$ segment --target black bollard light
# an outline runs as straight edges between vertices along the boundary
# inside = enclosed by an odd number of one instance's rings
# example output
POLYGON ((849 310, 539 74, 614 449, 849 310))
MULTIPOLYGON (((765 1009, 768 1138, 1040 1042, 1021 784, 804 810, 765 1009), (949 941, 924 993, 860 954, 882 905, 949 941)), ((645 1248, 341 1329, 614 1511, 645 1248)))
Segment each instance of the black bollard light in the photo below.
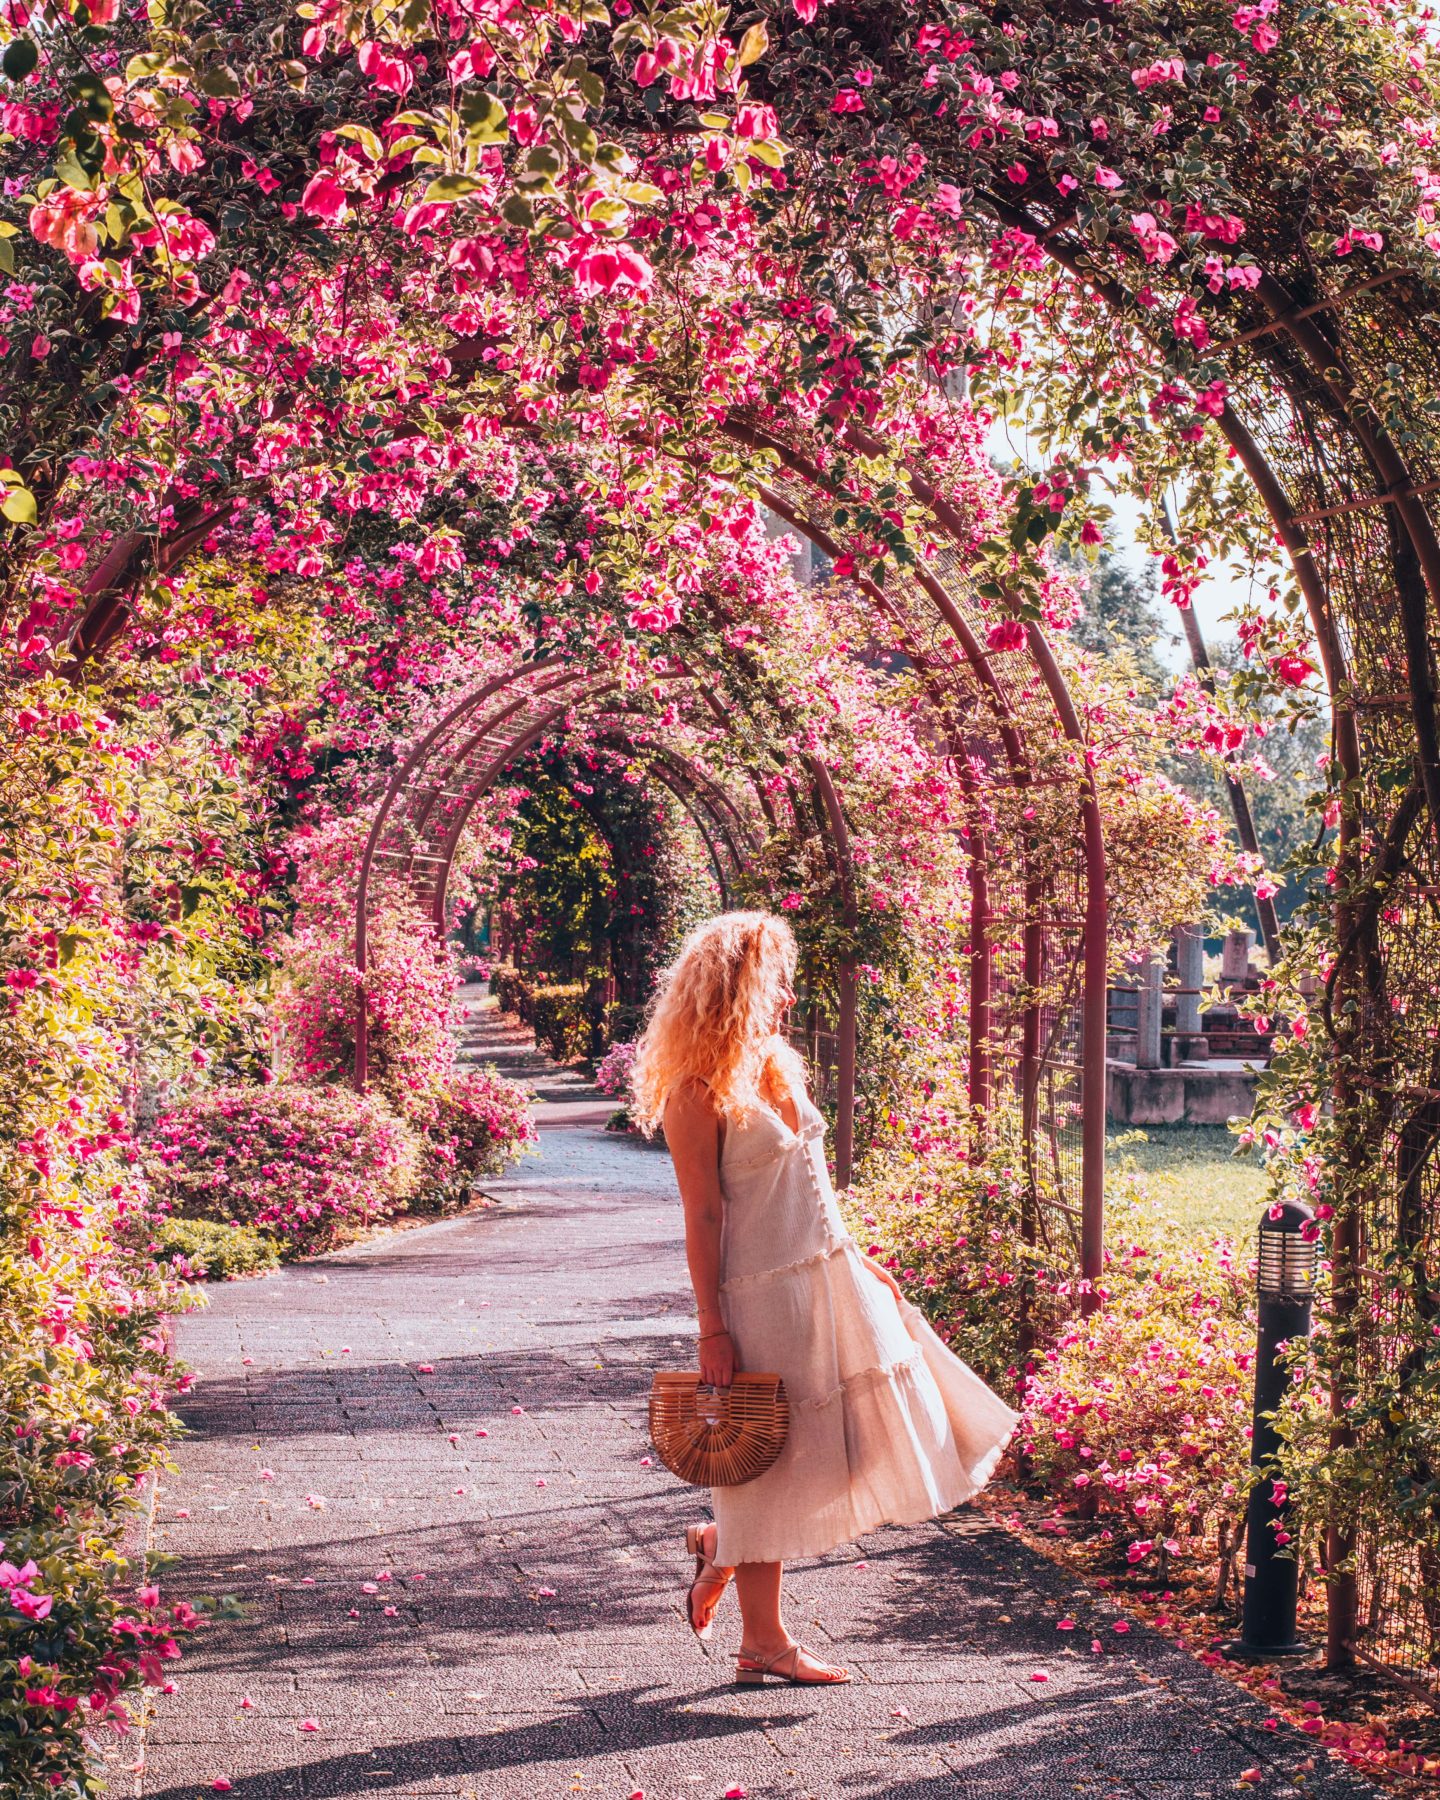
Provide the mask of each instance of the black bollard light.
MULTIPOLYGON (((1274 1421, 1265 1417, 1280 1406, 1289 1375, 1276 1354, 1278 1344, 1310 1335, 1312 1306, 1320 1246, 1310 1207, 1287 1200, 1267 1209, 1260 1221, 1257 1276, 1258 1320, 1251 1465, 1259 1468, 1281 1445, 1274 1421)), ((1277 1539, 1291 1508, 1288 1494, 1277 1503, 1271 1477, 1265 1476, 1252 1486, 1248 1500, 1241 1638, 1224 1645, 1224 1654, 1235 1659, 1258 1660, 1305 1654, 1307 1647, 1295 1639, 1299 1562, 1277 1539)))

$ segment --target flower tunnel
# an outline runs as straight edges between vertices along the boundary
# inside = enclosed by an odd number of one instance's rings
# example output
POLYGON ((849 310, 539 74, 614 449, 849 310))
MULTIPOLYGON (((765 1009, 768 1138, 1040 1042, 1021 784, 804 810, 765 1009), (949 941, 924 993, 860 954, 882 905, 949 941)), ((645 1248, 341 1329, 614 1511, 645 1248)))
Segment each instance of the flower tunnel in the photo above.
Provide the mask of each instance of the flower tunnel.
MULTIPOLYGON (((344 1077, 374 1089, 380 1059, 364 1004, 390 895, 447 945, 456 877, 499 789, 593 759, 681 810, 722 905, 781 905, 800 936, 842 1184, 890 1123, 914 1165, 960 1141, 969 1173, 1016 1162, 1022 1235, 1065 1275, 1064 1313, 1104 1314, 1106 982, 1232 878, 1265 876, 1165 774, 1170 750, 1238 770, 1271 726, 1328 725, 1298 913, 1262 990, 1278 1047, 1252 1127, 1274 1201, 1305 1200, 1324 1249, 1324 1318, 1309 1376, 1321 1423, 1291 1457, 1327 1590, 1330 1664, 1372 1659, 1433 1694, 1440 1668, 1440 994, 1440 305, 1440 65, 1424 8, 1067 0, 759 0, 743 9, 356 7, 258 7, 234 30, 182 42, 157 12, 0 4, 8 178, 0 218, 5 644, 4 1059, 14 1098, 1 1161, 24 1342, 87 1380, 75 1317, 116 1321, 134 1150, 164 1104, 264 1086, 267 1023, 301 936, 346 1010, 344 1077), (1150 706, 1086 648, 1073 568, 1119 527, 1156 556, 1165 596, 1188 609, 1208 572, 1237 560, 1244 695, 1232 707, 1187 678, 1150 706), (910 1084, 889 1122, 882 1051, 910 1084)), ((162 1407, 160 1334, 117 1359, 101 1412, 162 1407)), ((86 1567, 50 1496, 25 1515, 67 1570, 86 1567)), ((110 1531, 152 1452, 141 1445, 94 1503, 110 1531)), ((328 1062, 300 1111, 353 1102, 328 1062)))
MULTIPOLYGON (((1108 933, 1104 838, 1084 733, 1063 674, 1041 626, 981 598, 967 558, 975 527, 913 464, 898 465, 935 544, 929 560, 882 585, 855 566, 847 519, 870 508, 898 461, 879 441, 854 433, 855 470, 822 469, 820 448, 728 416, 723 436, 744 447, 747 483, 771 516, 826 558, 863 616, 875 649, 902 662, 923 691, 928 752, 965 794, 965 816, 957 825, 969 871, 966 946, 968 1089, 976 1156, 983 1154, 989 1117, 1002 1096, 1018 1096, 1027 1169, 1027 1230, 1072 1268, 1083 1309, 1092 1306, 1103 1259, 1104 1106, 1085 1099, 1104 1092, 1108 933)), ((781 696, 735 636, 745 605, 712 577, 702 595, 720 638, 702 647, 684 623, 672 628, 642 680, 570 651, 521 662, 459 696, 395 764, 374 814, 358 872, 354 935, 356 970, 365 970, 368 916, 376 878, 402 881, 438 930, 445 930, 449 874, 475 806, 534 745, 573 733, 638 751, 650 777, 676 790, 699 821, 727 897, 768 830, 818 838, 833 872, 838 933, 826 984, 834 1011, 825 1036, 834 1045, 837 1177, 847 1184, 854 1161, 859 906, 844 796, 818 732, 781 696), (688 750, 662 722, 687 717, 688 750)), ((363 1086, 367 1056, 362 997, 354 1076, 363 1086)))

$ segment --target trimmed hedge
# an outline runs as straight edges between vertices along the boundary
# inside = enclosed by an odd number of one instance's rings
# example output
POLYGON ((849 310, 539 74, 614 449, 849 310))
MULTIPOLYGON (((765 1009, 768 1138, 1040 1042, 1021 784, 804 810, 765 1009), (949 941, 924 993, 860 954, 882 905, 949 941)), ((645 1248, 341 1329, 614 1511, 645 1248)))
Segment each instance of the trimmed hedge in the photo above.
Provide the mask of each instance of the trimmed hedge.
POLYGON ((253 1226, 236 1222, 221 1223, 202 1218, 160 1217, 151 1222, 149 1249, 157 1260, 168 1265, 176 1274, 187 1280, 228 1280, 266 1271, 279 1265, 282 1248, 275 1238, 253 1226))

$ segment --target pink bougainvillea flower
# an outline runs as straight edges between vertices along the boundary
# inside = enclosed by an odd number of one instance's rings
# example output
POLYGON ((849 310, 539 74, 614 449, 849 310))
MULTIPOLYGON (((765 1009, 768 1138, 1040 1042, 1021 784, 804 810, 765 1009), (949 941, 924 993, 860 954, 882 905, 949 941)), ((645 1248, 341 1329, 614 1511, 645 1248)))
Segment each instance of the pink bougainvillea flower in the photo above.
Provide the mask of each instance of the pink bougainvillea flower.
POLYGON ((1130 1623, 1123 1619, 1113 1621, 1112 1630, 1118 1633, 1128 1633, 1131 1628, 1130 1623))
POLYGON ((1057 1621, 1057 1629, 1064 1631, 1071 1631, 1076 1628, 1075 1621, 1067 1616, 1057 1621))
POLYGON ((1033 1682, 1040 1683, 1048 1682, 1049 1678, 1048 1672, 1040 1670, 1030 1672, 1029 1680, 1033 1682))
POLYGON ((343 223, 348 215, 348 199, 345 191, 331 173, 322 169, 312 177, 301 196, 301 209, 326 225, 333 227, 343 223))
POLYGON ((414 72, 406 58, 373 41, 361 45, 357 55, 357 62, 362 72, 368 76, 375 87, 403 96, 413 86, 414 72))
POLYGON ((313 1510, 323 1510, 327 1503, 324 1497, 315 1493, 305 1495, 305 1502, 313 1510))
POLYGON ((417 1372, 422 1373, 434 1373, 434 1365, 426 1363, 417 1364, 417 1372))
POLYGON ((736 1783, 725 1790, 725 1800, 747 1800, 748 1790, 743 1784, 736 1783))
POLYGON ((226 1777, 222 1775, 214 1778, 210 1784, 212 1790, 217 1792, 224 1793, 232 1790, 232 1782, 226 1777))
POLYGON ((653 281, 653 269, 644 256, 628 247, 605 245, 584 250, 571 265, 576 278, 576 293, 581 298, 602 294, 622 293, 639 294, 649 290, 653 281))
POLYGON ((306 1717, 299 1721, 298 1730, 307 1733, 317 1733, 322 1729, 319 1721, 311 1717, 306 1717))
POLYGON ((1004 619, 990 626, 987 631, 987 644, 993 650, 1004 652, 1018 651, 1025 646, 1027 635, 1024 623, 1017 619, 1004 619))
POLYGON ((547 1486, 546 1478, 542 1477, 538 1477, 535 1484, 537 1488, 543 1488, 547 1486))

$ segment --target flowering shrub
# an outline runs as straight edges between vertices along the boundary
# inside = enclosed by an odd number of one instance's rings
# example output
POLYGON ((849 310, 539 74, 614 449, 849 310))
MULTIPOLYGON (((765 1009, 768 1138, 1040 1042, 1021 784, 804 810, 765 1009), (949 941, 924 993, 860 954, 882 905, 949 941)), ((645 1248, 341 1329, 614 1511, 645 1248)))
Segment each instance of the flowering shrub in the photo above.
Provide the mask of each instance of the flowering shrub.
POLYGON ((436 1210, 466 1201, 477 1178, 500 1172, 537 1141, 527 1092, 488 1067, 457 1074, 412 1111, 411 1120, 424 1134, 422 1189, 411 1203, 411 1210, 436 1210))
POLYGON ((1031 1329, 1042 1333, 1072 1310, 1067 1259, 1026 1243, 1021 1230, 1023 1165, 999 1151, 981 1166, 969 1162, 965 1127, 938 1094, 903 1124, 878 1135, 864 1177, 841 1201, 860 1247, 883 1263, 954 1351, 992 1383, 1013 1396, 1020 1388, 1021 1315, 1027 1307, 1031 1329))
POLYGON ((630 1093, 630 1078, 636 1051, 636 1040, 612 1043, 597 1066, 594 1079, 595 1085, 603 1094, 628 1098, 630 1093))
POLYGON ((1116 1517, 1131 1564, 1157 1553, 1161 1561, 1182 1547, 1180 1541, 1214 1532, 1224 1553, 1237 1542, 1247 1501, 1254 1351, 1253 1276, 1227 1239, 1185 1244, 1183 1254, 1150 1252, 1143 1244, 1125 1239, 1123 1213, 1107 1259, 1105 1308, 1087 1319, 1076 1318, 1036 1355, 1024 1393, 1024 1414, 1019 1441, 1035 1476, 1048 1484, 1062 1504, 1116 1517))
POLYGON ((289 1083, 266 1086, 239 1086, 211 1091, 158 1119, 147 1145, 147 1169, 159 1200, 175 1215, 254 1224, 281 1239, 291 1251, 315 1252, 334 1245, 346 1225, 388 1215, 415 1190, 421 1171, 421 1151, 413 1133, 380 1099, 341 1087, 320 1088, 289 1083))
POLYGON ((1024 1415, 1015 1446, 1027 1457, 1027 1473, 1050 1488, 1061 1505, 1094 1516, 1112 1515, 1130 1561, 1163 1560, 1186 1539, 1214 1535, 1223 1557, 1238 1544, 1247 1496, 1254 1351, 1254 1272, 1229 1239, 1175 1241, 1174 1222, 1118 1180, 1107 1197, 1107 1245, 1098 1312, 1082 1320, 1063 1243, 1057 1260, 1023 1241, 1020 1164, 1003 1156, 974 1167, 942 1141, 938 1117, 919 1116, 902 1144, 882 1139, 880 1171, 845 1197, 851 1226, 862 1246, 886 1265, 960 1356, 1015 1395, 1024 1415))
POLYGON ((621 1103, 606 1122, 606 1129, 618 1133, 630 1132, 634 1129, 631 1111, 630 1075, 636 1053, 636 1039, 612 1043, 596 1068, 595 1085, 602 1093, 620 1097, 621 1103))
MULTIPOLYGON (((534 1139, 527 1094, 492 1070, 459 1070, 451 1018, 456 979, 452 948, 427 925, 397 906, 384 908, 372 925, 366 991, 369 1025, 369 1071, 374 1091, 417 1138, 418 1161, 400 1199, 430 1211, 463 1201, 477 1176, 499 1171, 534 1139)), ((357 977, 344 934, 332 919, 319 928, 301 927, 287 943, 276 1017, 294 1071, 304 1082, 330 1084, 326 1091, 338 1093, 353 1067, 357 977)))
MULTIPOLYGON (((456 1052, 449 1019, 457 979, 450 950, 426 922, 395 906, 381 911, 369 930, 369 966, 365 986, 369 1033, 369 1080, 401 1117, 429 1103, 428 1096, 450 1077, 456 1052)), ((349 1081, 353 1065, 358 979, 346 933, 330 925, 302 925, 285 946, 275 1015, 290 1072, 303 1081, 349 1081)))

